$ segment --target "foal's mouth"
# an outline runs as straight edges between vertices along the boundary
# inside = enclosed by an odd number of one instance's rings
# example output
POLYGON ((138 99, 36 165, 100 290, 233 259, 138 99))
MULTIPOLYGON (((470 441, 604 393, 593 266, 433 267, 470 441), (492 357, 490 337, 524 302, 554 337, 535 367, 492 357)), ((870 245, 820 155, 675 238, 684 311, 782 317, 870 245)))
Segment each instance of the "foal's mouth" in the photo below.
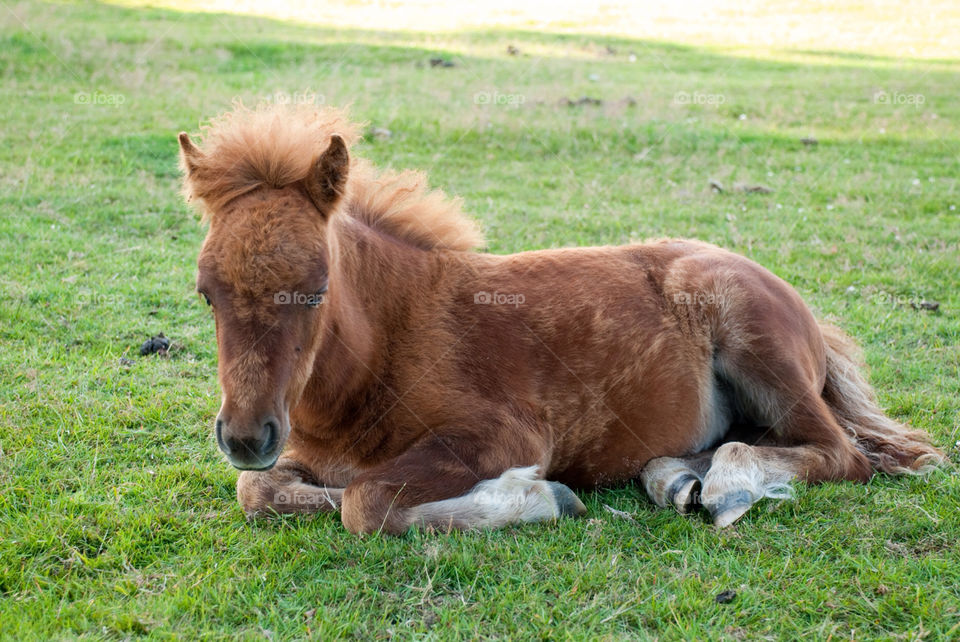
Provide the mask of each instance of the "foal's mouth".
POLYGON ((261 467, 253 467, 245 465, 240 465, 230 462, 232 466, 238 470, 243 471, 250 471, 259 472, 266 471, 272 469, 276 465, 278 458, 268 465, 261 467))
POLYGON ((246 453, 247 456, 238 456, 238 452, 224 452, 224 456, 231 466, 242 471, 266 471, 272 469, 276 464, 279 459, 281 448, 274 447, 273 451, 259 455, 252 453, 246 453))

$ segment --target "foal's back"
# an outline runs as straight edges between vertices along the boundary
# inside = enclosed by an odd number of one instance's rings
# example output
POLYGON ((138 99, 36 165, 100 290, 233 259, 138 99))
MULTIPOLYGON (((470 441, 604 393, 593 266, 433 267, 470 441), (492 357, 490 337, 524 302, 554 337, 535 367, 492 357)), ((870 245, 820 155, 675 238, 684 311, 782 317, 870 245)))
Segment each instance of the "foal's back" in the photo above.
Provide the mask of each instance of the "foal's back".
MULTIPOLYGON (((473 255, 467 266, 459 255, 451 277, 457 281, 452 303, 463 330, 463 353, 471 355, 491 355, 489 378, 478 392, 534 413, 548 432, 551 445, 549 476, 578 486, 635 478, 650 458, 682 455, 710 446, 722 436, 730 421, 716 386, 713 361, 719 335, 732 311, 729 304, 743 299, 746 284, 782 295, 787 286, 775 276, 745 258, 701 242, 666 240, 618 247, 578 248, 535 251, 505 256, 473 255)), ((816 323, 797 296, 798 309, 790 312, 816 323)))

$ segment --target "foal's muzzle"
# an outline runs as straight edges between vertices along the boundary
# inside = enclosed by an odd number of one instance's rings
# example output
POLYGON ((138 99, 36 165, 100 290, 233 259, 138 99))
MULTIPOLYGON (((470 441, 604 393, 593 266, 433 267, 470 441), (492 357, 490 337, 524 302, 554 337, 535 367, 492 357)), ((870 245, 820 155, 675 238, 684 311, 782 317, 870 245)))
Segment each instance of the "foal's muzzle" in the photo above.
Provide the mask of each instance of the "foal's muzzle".
POLYGON ((215 422, 215 432, 218 446, 233 466, 242 470, 266 470, 273 467, 282 449, 285 439, 284 422, 271 415, 251 425, 239 426, 233 424, 221 414, 215 422))

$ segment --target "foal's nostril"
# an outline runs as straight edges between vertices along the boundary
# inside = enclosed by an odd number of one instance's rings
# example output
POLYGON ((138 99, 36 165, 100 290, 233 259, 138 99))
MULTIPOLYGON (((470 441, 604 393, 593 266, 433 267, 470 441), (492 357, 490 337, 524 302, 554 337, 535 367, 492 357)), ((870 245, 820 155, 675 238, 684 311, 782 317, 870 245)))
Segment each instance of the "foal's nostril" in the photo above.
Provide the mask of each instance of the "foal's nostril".
POLYGON ((223 453, 228 455, 233 451, 225 442, 222 433, 224 421, 218 418, 215 423, 215 434, 217 442, 219 447, 223 453))
POLYGON ((273 451, 277 442, 279 432, 279 428, 276 421, 272 419, 269 419, 263 424, 264 438, 260 448, 260 454, 267 454, 273 451))
POLYGON ((244 470, 252 469, 261 470, 269 468, 276 459, 282 437, 280 421, 273 415, 269 415, 258 423, 231 423, 229 418, 222 415, 215 420, 215 433, 218 446, 234 466, 244 470))

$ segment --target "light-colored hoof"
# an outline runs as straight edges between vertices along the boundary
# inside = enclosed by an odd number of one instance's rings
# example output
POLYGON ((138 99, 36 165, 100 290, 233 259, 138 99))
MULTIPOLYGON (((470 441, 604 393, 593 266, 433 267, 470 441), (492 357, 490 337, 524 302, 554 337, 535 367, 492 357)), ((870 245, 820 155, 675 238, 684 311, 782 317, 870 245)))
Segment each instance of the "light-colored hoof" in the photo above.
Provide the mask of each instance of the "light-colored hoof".
POLYGON ((715 501, 705 501, 704 506, 713 517, 715 528, 725 528, 732 525, 748 511, 756 501, 748 491, 738 491, 721 496, 715 501))
POLYGON ((700 502, 699 494, 702 483, 701 477, 683 460, 670 457, 661 457, 650 460, 641 473, 641 479, 648 496, 660 507, 667 508, 672 505, 682 514, 690 513, 700 502))
POLYGON ((696 476, 692 474, 681 478, 676 481, 671 488, 671 501, 680 514, 688 514, 694 510, 699 503, 699 495, 702 485, 701 480, 696 476))

